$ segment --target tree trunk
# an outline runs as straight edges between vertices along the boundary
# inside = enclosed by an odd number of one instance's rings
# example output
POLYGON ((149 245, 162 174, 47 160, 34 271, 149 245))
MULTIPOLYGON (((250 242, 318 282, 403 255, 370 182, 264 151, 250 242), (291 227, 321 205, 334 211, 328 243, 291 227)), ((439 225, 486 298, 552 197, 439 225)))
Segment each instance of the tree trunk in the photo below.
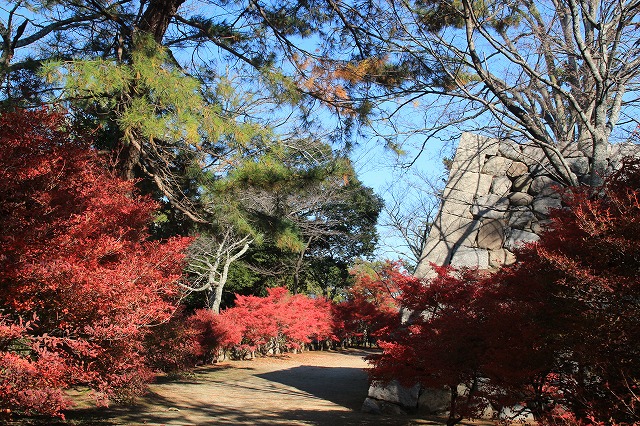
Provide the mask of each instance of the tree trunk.
POLYGON ((121 140, 122 147, 118 155, 119 162, 118 160, 117 168, 121 177, 127 180, 132 180, 138 177, 136 170, 141 159, 141 152, 140 147, 130 141, 127 143, 121 140))
POLYGON ((186 0, 151 0, 148 6, 137 25, 137 30, 150 34, 158 44, 161 44, 172 17, 174 16, 179 8, 184 2, 186 0))
POLYGON ((607 152, 608 138, 597 128, 596 135, 593 139, 593 149, 591 170, 590 183, 591 186, 596 187, 602 185, 606 173, 607 163, 607 152))
POLYGON ((219 314, 220 312, 220 308, 223 290, 223 285, 219 283, 216 287, 212 288, 212 291, 213 299, 211 303, 210 308, 215 314, 219 314))
MULTIPOLYGON (((152 36, 156 43, 161 44, 170 22, 172 18, 185 0, 151 0, 136 27, 134 31, 149 34, 152 36)), ((143 153, 141 149, 142 144, 139 135, 134 134, 130 134, 122 144, 122 148, 119 154, 119 162, 117 167, 120 175, 124 178, 129 180, 138 177, 136 170, 139 166, 142 159, 143 153)), ((133 88, 129 96, 135 96, 135 91, 133 88)))
POLYGON ((447 426, 454 426, 462 420, 462 417, 456 414, 457 410, 457 402, 458 398, 457 385, 450 385, 450 409, 448 418, 446 422, 447 426))
POLYGON ((310 236, 304 248, 301 252, 297 260, 294 271, 293 279, 294 281, 292 291, 293 294, 298 294, 300 287, 299 289, 300 282, 299 275, 302 268, 305 254, 310 245, 314 238, 310 236))

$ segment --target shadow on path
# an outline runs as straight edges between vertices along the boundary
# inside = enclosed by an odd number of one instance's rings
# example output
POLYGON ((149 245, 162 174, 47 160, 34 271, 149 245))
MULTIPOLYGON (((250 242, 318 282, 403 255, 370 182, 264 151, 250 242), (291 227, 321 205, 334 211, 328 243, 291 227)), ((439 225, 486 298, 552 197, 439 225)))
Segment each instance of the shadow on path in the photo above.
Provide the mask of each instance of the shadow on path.
POLYGON ((257 377, 298 389, 319 398, 353 410, 359 410, 367 394, 368 387, 367 374, 363 369, 342 367, 323 367, 306 365, 255 375, 257 377))

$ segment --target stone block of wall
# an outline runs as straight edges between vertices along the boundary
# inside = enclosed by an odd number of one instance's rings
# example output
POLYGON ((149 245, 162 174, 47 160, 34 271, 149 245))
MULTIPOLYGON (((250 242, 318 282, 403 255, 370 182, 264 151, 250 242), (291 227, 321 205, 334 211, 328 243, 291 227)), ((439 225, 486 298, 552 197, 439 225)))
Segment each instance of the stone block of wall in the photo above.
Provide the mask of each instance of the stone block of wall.
MULTIPOLYGON (((452 164, 448 182, 443 192, 443 201, 422 253, 422 260, 414 273, 418 276, 430 276, 429 262, 439 265, 475 266, 490 268, 513 261, 511 251, 523 243, 536 240, 538 234, 544 230, 550 209, 562 207, 557 189, 561 185, 554 179, 552 169, 541 148, 532 144, 520 145, 510 140, 498 140, 467 133, 463 133, 452 164)), ((565 158, 572 172, 576 174, 578 180, 585 179, 589 171, 588 144, 569 144, 558 148, 565 158)), ((619 166, 619 160, 623 155, 640 156, 640 146, 632 144, 612 145, 610 167, 619 166)))
POLYGON ((450 263, 454 268, 473 268, 477 267, 485 270, 489 268, 489 255, 488 250, 480 248, 470 247, 458 247, 453 254, 450 263))

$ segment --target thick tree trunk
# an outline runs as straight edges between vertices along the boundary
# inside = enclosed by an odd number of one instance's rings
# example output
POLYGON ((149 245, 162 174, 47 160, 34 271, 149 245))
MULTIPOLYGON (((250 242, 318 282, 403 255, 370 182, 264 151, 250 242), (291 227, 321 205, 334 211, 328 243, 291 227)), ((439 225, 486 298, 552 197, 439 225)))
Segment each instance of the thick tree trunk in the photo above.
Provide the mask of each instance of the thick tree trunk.
POLYGON ((223 291, 223 286, 224 285, 220 284, 210 290, 213 297, 212 301, 210 303, 210 308, 215 314, 219 314, 220 312, 220 308, 223 291))
POLYGON ((131 180, 137 178, 136 169, 141 159, 141 149, 133 143, 121 141, 122 147, 118 155, 119 161, 117 165, 118 170, 121 177, 127 180, 131 180))
MULTIPOLYGON (((134 31, 149 34, 154 38, 155 42, 161 45, 162 41, 170 23, 171 19, 185 0, 151 0, 136 27, 134 31)), ((121 176, 126 179, 133 179, 137 177, 136 168, 139 166, 144 154, 141 149, 142 144, 137 135, 133 134, 126 139, 119 154, 119 160, 118 169, 121 176)))
POLYGON ((137 25, 137 30, 150 34, 158 44, 161 44, 172 17, 174 16, 179 8, 186 0, 151 0, 148 6, 137 25))

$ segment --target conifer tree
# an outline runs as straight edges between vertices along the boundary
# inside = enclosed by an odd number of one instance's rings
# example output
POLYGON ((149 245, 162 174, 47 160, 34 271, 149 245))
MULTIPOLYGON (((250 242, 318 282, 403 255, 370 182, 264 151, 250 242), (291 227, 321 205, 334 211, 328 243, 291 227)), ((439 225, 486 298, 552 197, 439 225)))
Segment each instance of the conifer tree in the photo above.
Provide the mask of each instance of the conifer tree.
POLYGON ((328 145, 313 141, 302 141, 295 146, 274 151, 254 162, 248 162, 231 173, 228 178, 219 181, 212 194, 217 199, 222 192, 232 199, 227 205, 234 205, 247 222, 263 236, 259 244, 250 249, 246 257, 246 264, 260 274, 272 277, 278 285, 289 285, 294 293, 307 291, 307 282, 314 283, 317 291, 329 296, 348 282, 348 269, 355 258, 372 256, 377 239, 375 227, 381 207, 381 201, 372 191, 356 179, 350 162, 332 151, 328 145))

